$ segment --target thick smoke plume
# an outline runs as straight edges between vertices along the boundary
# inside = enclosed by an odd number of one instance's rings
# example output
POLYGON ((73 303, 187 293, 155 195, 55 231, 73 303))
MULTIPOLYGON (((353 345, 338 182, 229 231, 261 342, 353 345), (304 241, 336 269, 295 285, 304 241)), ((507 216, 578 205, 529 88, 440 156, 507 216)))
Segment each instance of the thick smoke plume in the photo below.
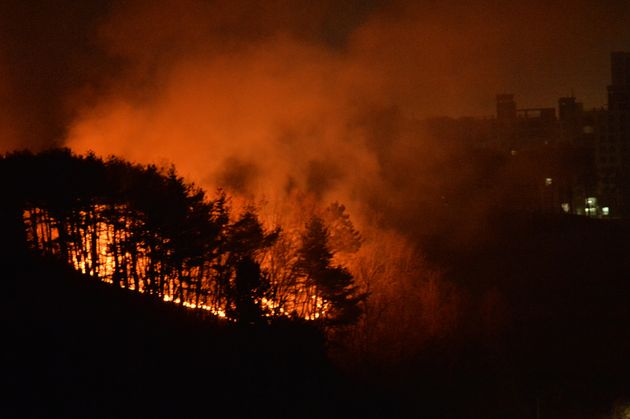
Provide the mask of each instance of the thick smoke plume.
MULTIPOLYGON (((316 2, 195 0, 125 1, 113 0, 37 2, 5 0, 0 5, 0 104, 2 111, 0 148, 7 150, 19 146, 39 149, 61 143, 77 120, 93 118, 89 110, 101 110, 117 101, 142 110, 164 92, 173 70, 186 61, 199 64, 229 54, 238 54, 247 62, 247 53, 274 43, 274 37, 292 41, 297 46, 334 56, 336 76, 356 81, 356 88, 369 89, 353 100, 364 105, 399 106, 407 116, 492 114, 494 93, 505 91, 515 92, 523 106, 550 106, 557 97, 574 91, 590 107, 605 103, 605 85, 608 79, 608 52, 627 49, 630 42, 630 6, 623 0, 600 2, 592 0, 519 2, 502 5, 483 0, 435 2, 334 1, 324 0, 316 2)), ((295 61, 285 62, 289 74, 295 61)))
POLYGON ((223 53, 217 56, 201 56, 187 57, 176 63, 158 84, 162 86, 147 102, 136 104, 118 97, 99 105, 72 127, 68 142, 71 147, 83 151, 91 149, 100 154, 119 154, 136 161, 172 161, 186 175, 207 186, 223 186, 245 194, 272 194, 288 192, 294 187, 320 196, 334 192, 352 194, 364 179, 377 179, 378 171, 375 155, 367 149, 361 127, 352 123, 359 116, 352 102, 353 81, 347 80, 341 59, 326 51, 306 46, 286 37, 274 38, 259 42, 255 48, 223 53))
POLYGON ((583 31, 589 19, 609 18, 606 28, 619 28, 628 16, 628 6, 620 3, 595 8, 593 1, 576 1, 569 12, 560 2, 533 2, 504 8, 484 2, 439 4, 360 2, 344 7, 325 1, 314 4, 287 2, 241 2, 188 0, 114 3, 95 30, 93 42, 104 56, 118 65, 98 82, 98 95, 88 95, 87 103, 69 125, 66 143, 76 150, 121 155, 136 161, 174 162, 183 174, 206 186, 223 185, 245 195, 281 195, 297 189, 327 200, 339 199, 353 206, 380 199, 385 206, 405 207, 404 199, 420 201, 426 188, 441 187, 439 180, 452 175, 446 146, 431 141, 412 121, 431 115, 492 114, 494 93, 506 90, 522 92, 523 101, 545 100, 545 106, 575 86, 586 86, 584 94, 596 104, 603 103, 607 50, 601 46, 620 47, 630 36, 627 28, 615 36, 610 29, 596 35, 601 45, 590 45, 583 31), (585 56, 598 70, 591 73, 571 71, 584 66, 585 56), (532 21, 538 22, 536 31, 529 28, 532 21))
POLYGON ((539 0, 503 5, 483 0, 465 2, 303 1, 158 0, 102 1, 46 8, 9 1, 0 18, 0 104, 5 111, 0 114, 1 145, 4 150, 20 146, 39 148, 62 143, 77 151, 119 156, 142 163, 175 164, 182 175, 211 190, 221 186, 248 200, 263 199, 280 212, 298 195, 323 205, 336 201, 342 202, 366 238, 382 233, 381 226, 411 235, 442 233, 465 241, 478 235, 486 216, 487 197, 481 192, 466 209, 440 203, 443 196, 472 190, 468 180, 477 174, 466 154, 434 139, 418 121, 430 116, 492 115, 496 92, 514 92, 522 106, 553 106, 556 98, 572 91, 590 107, 604 104, 609 51, 630 48, 630 5, 625 1, 576 0, 571 3, 539 0))

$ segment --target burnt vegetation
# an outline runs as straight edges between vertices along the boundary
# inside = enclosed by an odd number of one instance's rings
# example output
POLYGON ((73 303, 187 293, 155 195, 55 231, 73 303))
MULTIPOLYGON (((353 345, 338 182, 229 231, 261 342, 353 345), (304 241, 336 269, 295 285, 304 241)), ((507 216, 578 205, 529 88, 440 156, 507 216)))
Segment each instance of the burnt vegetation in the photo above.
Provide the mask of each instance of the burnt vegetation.
POLYGON ((12 179, 5 191, 6 211, 11 213, 13 222, 25 232, 26 245, 42 254, 56 256, 85 274, 123 288, 139 292, 231 321, 250 323, 266 322, 278 317, 299 318, 315 321, 322 326, 354 323, 360 314, 359 304, 363 298, 354 285, 352 275, 344 268, 333 263, 328 229, 317 215, 313 215, 300 238, 292 243, 294 266, 283 265, 284 275, 272 270, 274 254, 272 248, 283 233, 280 228, 265 229, 254 206, 248 205, 237 216, 232 209, 229 195, 219 190, 215 198, 209 198, 202 189, 186 183, 176 173, 174 168, 160 169, 155 166, 136 165, 114 158, 103 160, 93 155, 78 156, 65 149, 55 149, 34 155, 28 152, 12 153, 2 160, 3 179, 12 179))
POLYGON ((378 242, 366 242, 354 228, 343 206, 335 203, 319 214, 308 214, 298 230, 265 226, 255 205, 234 211, 228 195, 220 191, 212 198, 180 178, 174 170, 133 164, 120 160, 74 155, 66 149, 39 153, 21 152, 6 155, 0 162, 3 195, 0 220, 2 224, 3 324, 8 350, 3 366, 10 387, 0 417, 211 417, 223 409, 235 417, 344 417, 515 418, 552 417, 605 417, 626 408, 630 370, 626 355, 630 352, 627 239, 630 230, 626 220, 601 220, 558 214, 506 211, 486 222, 483 239, 466 246, 450 247, 424 238, 425 255, 435 270, 408 243, 381 236, 378 242), (348 267, 335 262, 338 251, 354 255, 348 267))
MULTIPOLYGON (((243 416, 320 417, 327 411, 342 412, 337 389, 342 380, 326 356, 324 331, 346 326, 359 319, 362 296, 347 269, 332 262, 333 251, 328 243, 331 235, 321 219, 314 216, 304 228, 290 237, 279 228, 265 229, 254 206, 247 206, 235 217, 228 196, 220 190, 212 200, 200 189, 186 183, 171 169, 136 165, 114 158, 103 160, 92 155, 78 156, 65 149, 55 149, 41 153, 17 152, 4 156, 0 162, 4 196, 1 204, 3 289, 5 293, 2 328, 9 343, 3 369, 9 389, 2 397, 1 417, 205 417, 224 411, 243 416), (282 242, 287 251, 272 250, 282 242), (286 256, 281 262, 274 254, 286 256)), ((349 224, 340 206, 335 207, 341 223, 349 224)))

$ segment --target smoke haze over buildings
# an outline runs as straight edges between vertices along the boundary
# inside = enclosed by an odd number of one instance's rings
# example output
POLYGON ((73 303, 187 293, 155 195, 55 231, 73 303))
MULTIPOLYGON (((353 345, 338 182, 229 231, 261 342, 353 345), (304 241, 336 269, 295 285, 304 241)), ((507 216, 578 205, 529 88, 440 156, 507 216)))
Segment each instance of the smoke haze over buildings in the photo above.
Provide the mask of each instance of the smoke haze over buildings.
POLYGON ((572 90, 589 106, 604 105, 609 52, 630 46, 630 5, 624 1, 537 1, 503 5, 481 0, 470 2, 370 2, 208 1, 101 1, 93 2, 27 3, 14 1, 5 2, 0 19, 0 92, 2 149, 24 146, 35 148, 65 144, 80 152, 92 150, 101 155, 115 154, 140 162, 173 162, 182 174, 207 187, 222 185, 247 196, 278 196, 296 189, 329 201, 338 198, 353 208, 369 206, 407 218, 422 205, 423 196, 438 196, 447 179, 456 183, 468 173, 465 158, 454 158, 449 147, 431 140, 413 121, 429 116, 492 115, 495 92, 512 91, 527 105, 551 104, 572 90))

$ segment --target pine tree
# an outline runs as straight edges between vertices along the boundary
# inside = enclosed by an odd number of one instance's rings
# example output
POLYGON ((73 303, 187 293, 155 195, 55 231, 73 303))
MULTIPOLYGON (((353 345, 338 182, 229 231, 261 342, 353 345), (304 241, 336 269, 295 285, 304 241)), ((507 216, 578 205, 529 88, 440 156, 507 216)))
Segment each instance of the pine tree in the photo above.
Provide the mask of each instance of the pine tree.
POLYGON ((279 233, 278 229, 268 232, 263 227, 254 208, 249 206, 238 220, 229 226, 228 240, 229 258, 228 263, 230 268, 234 270, 234 279, 228 289, 228 314, 242 323, 255 323, 261 321, 267 310, 263 304, 263 300, 267 295, 270 288, 269 277, 266 272, 263 272, 257 259, 260 251, 271 246, 277 240, 279 233))
POLYGON ((314 294, 317 304, 315 310, 325 325, 341 325, 355 323, 361 315, 360 302, 365 299, 365 295, 360 293, 354 283, 354 278, 344 266, 334 265, 332 260, 334 255, 329 246, 329 232, 320 217, 313 217, 308 224, 302 239, 302 244, 298 252, 297 269, 305 277, 307 288, 315 288, 314 294))

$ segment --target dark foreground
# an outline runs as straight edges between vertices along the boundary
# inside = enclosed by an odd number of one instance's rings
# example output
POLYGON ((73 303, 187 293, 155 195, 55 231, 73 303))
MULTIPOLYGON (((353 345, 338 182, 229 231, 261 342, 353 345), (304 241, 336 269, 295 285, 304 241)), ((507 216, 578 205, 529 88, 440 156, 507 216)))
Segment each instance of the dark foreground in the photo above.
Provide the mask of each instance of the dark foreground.
POLYGON ((242 328, 216 321, 200 319, 191 312, 80 277, 51 262, 32 260, 13 274, 18 283, 13 283, 14 298, 3 304, 3 341, 9 355, 3 358, 3 379, 9 384, 0 407, 0 417, 212 417, 227 411, 232 416, 257 416, 261 413, 272 416, 323 415, 335 401, 333 373, 324 355, 323 342, 317 331, 304 325, 284 324, 262 328, 242 328))
POLYGON ((429 343, 414 356, 393 364, 351 359, 353 354, 342 354, 332 363, 324 338, 310 325, 290 322, 261 327, 241 327, 221 321, 201 318, 186 310, 85 278, 57 262, 33 256, 18 246, 3 249, 2 265, 2 375, 5 385, 0 406, 0 417, 404 417, 449 418, 618 418, 614 411, 630 402, 630 270, 628 266, 627 224, 579 219, 531 218, 518 223, 498 222, 486 242, 464 251, 447 250, 431 255, 436 263, 451 263, 447 275, 468 292, 456 335, 429 343), (484 311, 477 306, 490 295, 498 295, 497 303, 484 311))

